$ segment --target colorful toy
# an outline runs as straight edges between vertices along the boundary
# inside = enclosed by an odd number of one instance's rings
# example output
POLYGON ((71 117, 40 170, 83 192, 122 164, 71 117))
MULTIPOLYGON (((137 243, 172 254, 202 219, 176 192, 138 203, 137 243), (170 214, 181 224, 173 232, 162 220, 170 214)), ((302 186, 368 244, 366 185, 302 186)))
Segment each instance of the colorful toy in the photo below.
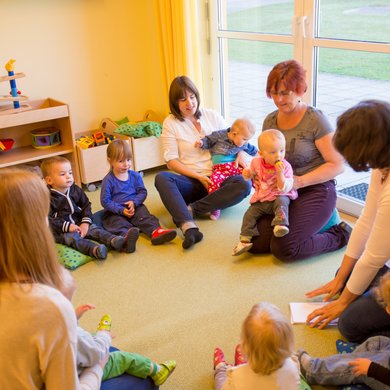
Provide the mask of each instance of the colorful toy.
POLYGON ((284 168, 284 165, 282 161, 278 160, 275 164, 275 166, 281 166, 279 167, 284 168))
POLYGON ((0 151, 4 151, 3 152, 7 151, 11 149, 15 142, 16 141, 10 138, 6 138, 8 139, 0 139, 0 151))
POLYGON ((59 130, 53 127, 44 128, 31 131, 32 139, 32 147, 39 149, 45 149, 53 147, 57 145, 61 144, 60 134, 59 130))
POLYGON ((6 95, 0 96, 0 101, 13 101, 13 109, 8 109, 0 111, 0 113, 6 113, 8 114, 31 109, 30 105, 24 103, 21 106, 20 101, 29 99, 27 98, 29 97, 21 95, 17 88, 15 79, 25 77, 25 73, 14 73, 14 64, 15 60, 11 59, 6 63, 5 67, 9 75, 0 77, 0 82, 9 81, 11 89, 10 96, 6 95))
MULTIPOLYGON (((12 59, 8 61, 8 62, 5 66, 5 67, 8 72, 8 76, 14 76, 14 65, 13 65, 15 61, 16 60, 12 59)), ((11 78, 10 80, 11 94, 13 97, 18 97, 18 92, 15 79, 11 78)), ((20 104, 18 101, 15 101, 13 102, 14 108, 20 108, 20 104)))
POLYGON ((85 149, 91 148, 95 146, 94 145, 95 141, 93 137, 87 136, 82 136, 84 137, 80 137, 77 141, 76 139, 76 143, 80 148, 85 149))
POLYGON ((96 132, 92 134, 96 146, 104 145, 106 144, 106 140, 103 132, 96 132))
POLYGON ((115 135, 106 133, 104 133, 106 140, 107 144, 109 144, 114 140, 116 139, 115 135))

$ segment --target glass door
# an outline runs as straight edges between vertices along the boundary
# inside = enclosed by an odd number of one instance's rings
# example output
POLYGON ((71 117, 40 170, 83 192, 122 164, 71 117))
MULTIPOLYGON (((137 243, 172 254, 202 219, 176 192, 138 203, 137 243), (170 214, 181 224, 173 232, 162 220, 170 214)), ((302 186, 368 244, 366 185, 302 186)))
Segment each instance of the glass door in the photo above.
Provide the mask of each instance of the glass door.
MULTIPOLYGON (((293 57, 301 62, 307 71, 309 87, 304 99, 307 103, 315 105, 326 113, 335 126, 338 115, 361 100, 374 98, 390 101, 390 22, 390 1, 378 2, 374 0, 275 0, 210 0, 211 34, 216 50, 212 50, 219 67, 222 112, 229 122, 240 116, 250 117, 260 130, 265 116, 275 109, 272 101, 265 96, 265 85, 267 76, 274 64, 293 57)), ((359 215, 364 202, 369 174, 357 174, 346 166, 346 173, 337 177, 339 194, 338 207, 348 213, 359 215)))

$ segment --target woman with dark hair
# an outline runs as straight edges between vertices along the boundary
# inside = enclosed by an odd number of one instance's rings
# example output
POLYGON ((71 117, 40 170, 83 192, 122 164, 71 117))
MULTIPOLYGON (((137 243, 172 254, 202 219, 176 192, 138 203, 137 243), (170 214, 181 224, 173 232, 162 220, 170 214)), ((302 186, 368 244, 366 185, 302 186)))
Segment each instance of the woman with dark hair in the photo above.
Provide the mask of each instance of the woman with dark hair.
POLYGON ((369 337, 379 335, 390 337, 390 317, 384 308, 377 302, 373 293, 373 288, 381 275, 389 271, 390 261, 390 243, 388 229, 390 217, 390 179, 388 178, 390 170, 390 103, 376 100, 366 100, 349 109, 338 118, 334 142, 336 147, 355 171, 366 171, 372 169, 371 179, 364 209, 354 228, 345 253, 341 266, 333 280, 319 288, 306 294, 309 298, 324 294, 326 302, 340 293, 339 297, 322 308, 314 311, 308 316, 308 321, 314 327, 322 328, 335 318, 339 317, 338 327, 340 331, 349 341, 360 343, 369 337))
POLYGON ((294 172, 294 189, 298 190, 298 198, 290 203, 290 233, 282 237, 275 237, 271 226, 272 216, 263 216, 258 222, 258 230, 260 234, 252 239, 253 246, 250 252, 255 253, 271 253, 280 260, 291 261, 302 259, 339 249, 347 244, 351 228, 345 223, 336 224, 329 229, 323 232, 323 228, 330 221, 335 210, 336 200, 336 194, 334 178, 343 171, 343 160, 332 144, 333 130, 331 125, 325 115, 319 110, 304 103, 302 98, 307 88, 304 68, 296 60, 288 60, 275 65, 268 77, 266 89, 267 96, 273 99, 277 109, 266 117, 263 123, 263 130, 274 128, 280 130, 286 139, 286 160, 290 162, 294 172))
MULTIPOLYGON (((208 194, 207 189, 211 182, 209 177, 212 171, 212 163, 210 154, 208 150, 194 147, 196 141, 214 131, 227 128, 226 122, 215 110, 200 108, 200 99, 198 90, 192 81, 186 76, 179 76, 172 81, 169 92, 169 101, 171 114, 164 120, 161 139, 163 147, 164 157, 168 168, 174 172, 162 172, 156 175, 155 184, 163 203, 173 218, 174 223, 181 229, 184 235, 183 248, 187 249, 204 238, 193 219, 197 215, 203 215, 219 209, 224 209, 240 202, 250 193, 250 183, 245 181, 241 175, 234 176, 227 178, 215 192, 208 194)), ((238 156, 239 164, 246 168, 245 157, 241 151, 238 156)))

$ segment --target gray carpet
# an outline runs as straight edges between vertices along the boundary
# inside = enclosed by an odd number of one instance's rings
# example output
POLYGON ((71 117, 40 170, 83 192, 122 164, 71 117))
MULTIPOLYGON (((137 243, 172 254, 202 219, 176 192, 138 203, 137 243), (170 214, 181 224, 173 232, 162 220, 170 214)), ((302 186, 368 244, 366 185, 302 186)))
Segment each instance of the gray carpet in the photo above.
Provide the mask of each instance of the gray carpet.
MULTIPOLYGON (((224 350, 228 360, 233 361, 234 346, 239 342, 240 325, 254 303, 261 301, 270 301, 279 306, 285 314, 289 316, 288 303, 304 301, 304 293, 331 279, 342 260, 343 250, 292 264, 285 264, 269 255, 256 256, 247 254, 237 258, 230 255, 239 235, 242 216, 248 205, 248 198, 240 204, 222 212, 220 220, 216 222, 206 219, 197 221, 205 236, 204 240, 188 251, 182 249, 180 236, 170 243, 162 246, 152 246, 148 238, 141 234, 135 254, 110 252, 106 261, 88 263, 73 272, 78 287, 73 304, 93 303, 98 307, 81 318, 80 325, 93 332, 103 313, 110 313, 113 318, 114 345, 124 350, 140 353, 158 361, 177 359, 177 369, 162 388, 176 390, 208 390, 213 388, 213 350, 216 345, 224 350)), ((340 336, 336 328, 321 331, 302 325, 293 325, 297 348, 304 348, 314 356, 324 356, 336 353, 335 342, 340 336)), ((162 204, 154 187, 154 171, 148 171, 144 178, 149 194, 146 203, 152 213, 159 217, 163 226, 173 228, 172 220, 162 204)), ((100 208, 99 191, 88 193, 95 212, 100 208)))

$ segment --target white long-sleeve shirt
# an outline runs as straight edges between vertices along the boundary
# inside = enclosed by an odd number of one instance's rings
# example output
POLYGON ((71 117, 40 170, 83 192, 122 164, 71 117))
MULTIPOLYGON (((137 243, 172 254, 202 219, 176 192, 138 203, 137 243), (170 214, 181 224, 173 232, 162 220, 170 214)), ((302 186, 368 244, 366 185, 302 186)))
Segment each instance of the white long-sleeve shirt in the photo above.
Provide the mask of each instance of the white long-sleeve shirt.
POLYGON ((214 110, 210 109, 201 109, 201 116, 200 120, 201 128, 201 132, 198 131, 190 120, 186 119, 182 122, 171 114, 164 120, 161 138, 164 158, 166 162, 177 159, 184 165, 198 173, 210 176, 212 169, 212 164, 210 151, 195 147, 195 142, 203 136, 208 135, 213 131, 225 129, 227 126, 225 121, 221 115, 214 110))
POLYGON ((390 176, 382 185, 381 181, 382 173, 378 170, 372 170, 371 179, 367 196, 365 206, 353 230, 346 251, 346 255, 358 260, 347 283, 347 287, 350 292, 357 295, 362 295, 374 278, 378 271, 386 264, 390 267, 390 236, 389 232, 390 220, 390 176))

